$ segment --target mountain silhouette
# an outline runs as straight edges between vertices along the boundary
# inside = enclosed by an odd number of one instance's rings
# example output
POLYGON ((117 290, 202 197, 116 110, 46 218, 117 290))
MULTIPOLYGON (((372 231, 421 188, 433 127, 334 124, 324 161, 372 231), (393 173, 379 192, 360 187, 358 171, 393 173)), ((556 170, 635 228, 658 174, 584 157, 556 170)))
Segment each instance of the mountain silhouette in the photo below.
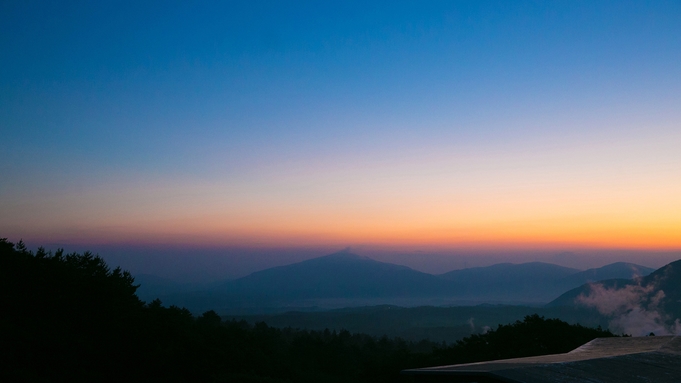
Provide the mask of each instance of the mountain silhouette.
POLYGON ((567 291, 552 301, 546 304, 546 307, 577 306, 581 305, 577 302, 577 298, 581 296, 588 296, 592 291, 593 285, 597 284, 607 289, 612 289, 617 290, 627 286, 637 284, 633 279, 615 278, 617 279, 610 279, 585 283, 585 284, 567 291))
POLYGON ((546 302, 565 290, 563 283, 556 283, 579 272, 579 270, 541 262, 533 262, 520 264, 503 263, 485 267, 480 267, 456 270, 440 275, 440 277, 447 280, 462 294, 472 298, 483 299, 512 300, 530 302, 546 302))
POLYGON ((345 251, 292 264, 268 269, 253 273, 245 277, 224 284, 218 289, 228 292, 282 299, 339 298, 397 297, 429 296, 450 293, 447 282, 433 275, 417 271, 405 266, 381 262, 345 251))
POLYGON ((661 307, 667 315, 673 318, 681 318, 681 259, 666 265, 643 278, 641 283, 645 286, 654 286, 655 291, 664 291, 664 297, 660 303, 661 307))
POLYGON ((651 332, 658 334, 675 334, 681 332, 681 260, 666 265, 643 277, 634 279, 612 279, 588 283, 566 292, 546 306, 553 307, 564 306, 578 308, 585 307, 593 309, 610 319, 611 327, 626 333, 637 335, 645 335, 651 332))
POLYGON ((223 312, 239 308, 247 308, 255 310, 276 308, 301 309, 306 307, 335 308, 363 305, 394 304, 410 306, 431 305, 497 303, 521 303, 544 304, 565 292, 603 275, 627 278, 646 273, 649 269, 642 266, 627 264, 615 264, 585 271, 539 262, 519 264, 506 263, 452 271, 441 275, 434 275, 418 271, 405 266, 378 261, 343 250, 336 253, 300 262, 259 271, 238 279, 227 281, 213 288, 200 291, 173 292, 160 296, 164 302, 197 310, 209 307, 223 312))
POLYGON ((621 278, 613 278, 601 280, 591 281, 565 292, 557 298, 546 305, 550 307, 579 305, 576 299, 581 296, 589 296, 594 289, 594 286, 600 286, 606 289, 613 290, 619 290, 628 286, 641 286, 643 290, 647 290, 646 294, 653 296, 660 290, 664 292, 665 297, 662 303, 668 306, 670 311, 681 312, 681 305, 679 301, 681 298, 681 260, 666 265, 650 273, 646 271, 651 269, 637 265, 626 263, 617 263, 603 267, 604 272, 593 272, 590 270, 581 273, 590 276, 596 275, 609 276, 619 274, 621 278), (647 272, 646 274, 637 279, 627 278, 622 278, 620 273, 624 270, 639 271, 647 272))
POLYGON ((568 276, 565 280, 577 285, 586 283, 611 279, 631 279, 635 277, 642 277, 651 274, 655 269, 630 263, 622 262, 617 262, 598 268, 593 268, 568 276))
POLYGON ((620 262, 584 271, 541 262, 532 262, 520 264, 503 263, 485 267, 480 267, 451 271, 440 276, 446 279, 451 280, 456 290, 470 298, 482 300, 517 301, 540 303, 549 301, 566 291, 589 282, 612 278, 628 279, 649 274, 653 269, 638 265, 620 262))

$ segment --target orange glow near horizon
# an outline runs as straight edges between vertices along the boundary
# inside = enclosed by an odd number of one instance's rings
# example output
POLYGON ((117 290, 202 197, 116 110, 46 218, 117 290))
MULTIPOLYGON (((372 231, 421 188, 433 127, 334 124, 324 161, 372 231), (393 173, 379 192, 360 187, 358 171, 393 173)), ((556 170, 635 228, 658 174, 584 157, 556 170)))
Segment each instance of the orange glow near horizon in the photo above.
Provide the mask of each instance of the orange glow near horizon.
POLYGON ((5 210, 6 216, 13 218, 0 227, 3 236, 55 242, 104 243, 156 243, 221 246, 228 245, 263 247, 296 246, 345 246, 365 245, 408 248, 562 248, 681 249, 681 178, 678 174, 678 147, 681 137, 675 130, 663 140, 628 142, 585 148, 579 145, 532 152, 527 147, 503 146, 473 155, 435 153, 424 157, 410 157, 402 160, 371 162, 365 159, 322 167, 286 164, 268 171, 224 179, 131 179, 91 186, 84 192, 17 194, 16 203, 5 210))
POLYGON ((595 248, 652 250, 670 250, 681 249, 681 222, 634 223, 615 220, 543 219, 518 221, 478 222, 473 225, 465 225, 460 222, 447 226, 419 224, 376 222, 338 222, 326 225, 319 223, 307 226, 300 222, 290 222, 280 225, 274 223, 239 227, 235 225, 223 225, 205 218, 145 226, 121 227, 104 227, 99 229, 75 228, 55 233, 39 233, 36 237, 46 240, 86 243, 148 243, 185 245, 267 247, 294 246, 334 246, 341 247, 363 245, 382 247, 433 249, 462 248, 480 249, 595 248))
POLYGON ((261 199, 252 201, 242 198, 222 204, 209 201, 205 204, 190 200, 185 203, 156 205, 152 199, 142 198, 138 209, 105 209, 84 205, 82 214, 69 217, 57 211, 27 220, 21 225, 4 229, 4 235, 86 243, 105 242, 125 243, 130 242, 258 246, 337 245, 342 247, 363 244, 389 246, 445 248, 451 247, 500 248, 568 247, 652 249, 681 249, 681 205, 675 187, 662 192, 646 193, 636 190, 612 196, 602 189, 580 194, 573 189, 559 194, 521 189, 499 192, 461 193, 450 198, 446 193, 413 193, 407 197, 398 193, 381 198, 370 193, 334 201, 335 196, 307 203, 261 199))
POLYGON ((211 247, 342 249, 348 247, 444 252, 454 249, 505 251, 595 249, 681 251, 681 1, 638 1, 621 7, 592 2, 456 2, 392 4, 390 10, 362 3, 253 5, 249 2, 212 2, 221 6, 166 5, 149 20, 147 7, 77 7, 78 13, 59 6, 59 14, 32 2, 14 1, 11 7, 0 6, 2 63, 0 77, 0 237, 38 245, 131 245, 211 247))

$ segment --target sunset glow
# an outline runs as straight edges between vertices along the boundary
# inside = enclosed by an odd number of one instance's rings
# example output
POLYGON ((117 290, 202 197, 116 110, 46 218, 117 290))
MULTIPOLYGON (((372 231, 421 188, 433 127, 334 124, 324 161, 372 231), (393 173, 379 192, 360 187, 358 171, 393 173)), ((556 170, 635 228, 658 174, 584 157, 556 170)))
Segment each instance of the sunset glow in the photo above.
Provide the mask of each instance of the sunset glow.
POLYGON ((160 14, 153 29, 136 19, 125 24, 129 16, 106 6, 61 11, 66 21, 51 20, 49 10, 35 14, 18 6, 4 14, 44 24, 46 32, 38 36, 19 27, 20 21, 4 22, 1 127, 3 136, 0 234, 15 240, 23 238, 33 243, 132 243, 259 247, 364 245, 407 248, 545 248, 681 249, 681 85, 678 5, 618 7, 616 11, 599 7, 523 6, 513 13, 496 6, 444 2, 418 9, 404 5, 388 16, 380 6, 356 14, 343 7, 273 7, 254 19, 248 6, 186 11, 210 19, 216 29, 204 30, 172 12, 160 14), (111 38, 116 42, 91 51, 99 36, 110 35, 96 21, 110 18, 128 26, 111 38), (165 47, 148 61, 146 38, 165 47), (92 22, 66 29, 63 23, 84 18, 92 22), (12 41, 17 39, 32 47, 29 54, 12 41), (637 19, 642 12, 651 15, 648 23, 637 19), (327 18, 328 26, 309 21, 327 18), (49 50, 55 44, 66 51, 49 50))

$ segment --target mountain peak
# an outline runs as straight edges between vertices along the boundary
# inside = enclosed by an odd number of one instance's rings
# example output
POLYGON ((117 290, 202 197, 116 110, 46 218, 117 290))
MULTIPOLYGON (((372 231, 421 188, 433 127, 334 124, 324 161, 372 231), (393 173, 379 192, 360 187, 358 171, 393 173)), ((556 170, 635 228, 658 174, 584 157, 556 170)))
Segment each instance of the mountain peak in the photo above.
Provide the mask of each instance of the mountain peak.
POLYGON ((371 258, 364 256, 359 255, 351 252, 350 248, 347 248, 340 251, 324 256, 323 256, 316 259, 322 259, 345 260, 369 260, 373 261, 371 258))

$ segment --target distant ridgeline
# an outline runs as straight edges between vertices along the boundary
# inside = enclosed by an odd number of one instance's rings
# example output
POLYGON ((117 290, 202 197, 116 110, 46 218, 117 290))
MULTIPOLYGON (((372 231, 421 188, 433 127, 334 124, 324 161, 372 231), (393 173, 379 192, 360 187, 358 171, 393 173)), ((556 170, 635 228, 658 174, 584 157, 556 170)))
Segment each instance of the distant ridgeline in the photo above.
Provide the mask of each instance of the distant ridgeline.
POLYGON ((79 254, 50 253, 41 248, 35 253, 27 250, 23 243, 14 244, 0 238, 0 295, 3 311, 0 321, 0 382, 297 382, 394 382, 400 380, 399 371, 410 368, 563 352, 567 352, 596 337, 613 336, 607 331, 571 325, 561 321, 534 316, 462 340, 451 346, 440 345, 426 341, 414 343, 398 339, 380 338, 346 332, 310 331, 272 328, 263 323, 251 327, 244 322, 225 322, 212 310, 194 318, 188 310, 176 307, 164 308, 158 300, 145 304, 135 294, 137 287, 132 276, 119 268, 111 270, 102 259, 89 253, 79 254))
POLYGON ((681 334, 681 260, 670 263, 646 276, 632 280, 624 279, 610 279, 586 284, 565 293, 547 305, 549 307, 584 307, 593 308, 603 315, 610 319, 609 327, 615 331, 638 335, 644 335, 652 332, 658 335, 663 334, 681 334))
POLYGON ((159 298, 199 313, 211 308, 222 314, 256 314, 315 308, 327 309, 388 304, 409 307, 428 305, 472 305, 484 303, 503 304, 527 304, 538 305, 547 303, 569 290, 589 282, 615 278, 628 278, 647 275, 654 269, 622 262, 584 271, 541 262, 518 264, 507 263, 453 271, 439 275, 428 274, 404 266, 382 262, 345 251, 288 265, 266 269, 236 280, 226 281, 209 289, 197 291, 157 278, 146 276, 138 280, 142 285, 138 293, 144 299, 159 298))

